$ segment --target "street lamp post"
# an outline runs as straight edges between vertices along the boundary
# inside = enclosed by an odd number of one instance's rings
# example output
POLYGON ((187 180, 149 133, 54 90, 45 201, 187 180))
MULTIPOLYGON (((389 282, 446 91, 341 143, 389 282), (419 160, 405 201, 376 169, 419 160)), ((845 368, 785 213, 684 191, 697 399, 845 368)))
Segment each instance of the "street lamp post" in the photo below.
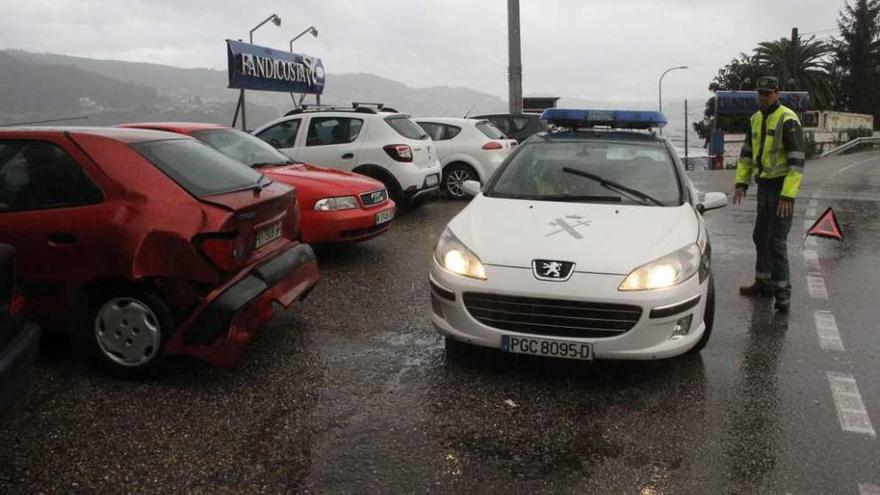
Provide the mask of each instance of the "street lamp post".
MULTIPOLYGON (((289 43, 289 49, 290 53, 293 53, 293 43, 298 39, 308 33, 310 33, 313 37, 318 38, 318 30, 313 26, 311 26, 291 39, 289 43)), ((299 103, 297 103, 295 98, 294 93, 291 92, 290 94, 295 106, 298 108, 301 104, 305 97, 305 95, 302 96, 299 103)), ((320 106, 320 95, 316 94, 316 104, 320 106)))
MULTIPOLYGON (((658 85, 658 108, 661 113, 662 111, 662 85, 663 79, 667 73, 675 70, 679 70, 688 69, 688 66, 675 66, 677 67, 672 67, 665 70, 660 77, 658 85)), ((661 136, 664 130, 661 126, 660 131, 661 136)))
MULTIPOLYGON (((281 18, 276 14, 272 14, 260 23, 249 32, 249 40, 250 44, 253 44, 253 33, 262 26, 270 21, 277 26, 281 26, 281 18)), ((244 132, 247 129, 246 122, 245 97, 245 93, 244 89, 240 89, 240 95, 239 104, 241 112, 241 127, 244 132)))
POLYGON ((311 26, 290 40, 289 45, 290 43, 290 52, 293 53, 293 42, 310 32, 313 37, 318 37, 318 30, 313 26, 311 26))
POLYGON ((676 70, 681 70, 688 69, 688 66, 676 66, 665 70, 662 74, 659 80, 658 87, 658 94, 659 92, 658 101, 658 108, 661 113, 662 111, 662 85, 663 79, 667 73, 676 70))

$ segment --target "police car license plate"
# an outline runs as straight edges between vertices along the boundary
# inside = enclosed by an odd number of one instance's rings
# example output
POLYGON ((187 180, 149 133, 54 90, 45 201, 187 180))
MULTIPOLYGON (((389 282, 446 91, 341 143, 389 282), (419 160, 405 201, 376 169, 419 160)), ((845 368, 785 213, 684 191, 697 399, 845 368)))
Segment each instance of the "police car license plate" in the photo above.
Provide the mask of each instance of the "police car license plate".
POLYGON ((390 221, 393 219, 394 213, 393 209, 388 209, 380 212, 375 215, 375 220, 376 226, 390 221))
POLYGON ((439 183, 439 177, 437 174, 433 174, 426 177, 426 186, 429 187, 437 186, 439 183))
POLYGON ((276 224, 261 230, 256 233, 255 249, 259 249, 265 245, 280 237, 282 229, 281 226, 281 222, 277 222, 276 224))
POLYGON ((571 359, 584 360, 591 360, 594 358, 593 351, 593 345, 585 343, 527 337, 503 335, 500 350, 504 352, 571 359))

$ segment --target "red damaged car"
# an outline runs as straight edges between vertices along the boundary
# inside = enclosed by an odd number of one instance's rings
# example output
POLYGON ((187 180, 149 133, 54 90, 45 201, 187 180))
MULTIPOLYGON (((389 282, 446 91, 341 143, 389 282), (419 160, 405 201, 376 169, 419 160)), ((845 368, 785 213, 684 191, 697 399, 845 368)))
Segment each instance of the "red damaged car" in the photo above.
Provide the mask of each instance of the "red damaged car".
POLYGON ((295 190, 237 162, 194 139, 176 134, 144 130, 104 128, 0 129, 0 242, 15 246, 19 254, 18 265, 26 301, 25 314, 46 330, 73 329, 82 350, 113 373, 136 375, 155 369, 165 354, 188 354, 222 366, 233 364, 257 329, 273 316, 273 301, 285 307, 306 296, 318 279, 318 268, 312 248, 296 240, 299 219, 295 190))
POLYGON ((366 176, 339 170, 292 162, 289 158, 262 140, 242 131, 214 124, 190 123, 138 123, 119 126, 124 127, 160 130, 190 135, 219 151, 265 174, 274 180, 296 187, 301 213, 301 239, 308 243, 324 243, 362 241, 380 235, 389 229, 395 214, 395 204, 382 183, 366 176))

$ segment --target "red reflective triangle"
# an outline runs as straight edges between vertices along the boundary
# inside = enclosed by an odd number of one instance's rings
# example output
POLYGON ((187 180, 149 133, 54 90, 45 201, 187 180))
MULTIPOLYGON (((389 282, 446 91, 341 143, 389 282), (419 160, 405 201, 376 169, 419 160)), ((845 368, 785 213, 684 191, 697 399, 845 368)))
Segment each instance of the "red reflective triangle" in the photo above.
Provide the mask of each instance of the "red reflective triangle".
POLYGON ((811 235, 842 240, 843 236, 842 231, 833 211, 830 206, 816 221, 807 231, 807 235, 811 235))

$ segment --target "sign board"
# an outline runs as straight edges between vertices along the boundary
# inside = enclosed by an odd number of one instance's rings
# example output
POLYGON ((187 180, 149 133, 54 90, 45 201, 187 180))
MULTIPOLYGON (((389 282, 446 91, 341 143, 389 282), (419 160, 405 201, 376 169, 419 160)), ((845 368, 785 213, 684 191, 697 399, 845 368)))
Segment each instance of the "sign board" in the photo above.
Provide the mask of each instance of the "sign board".
POLYGON ((321 59, 231 40, 227 41, 229 88, 309 94, 322 94, 325 83, 325 72, 321 59))
MULTIPOLYGON (((751 114, 759 110, 757 91, 717 91, 715 94, 716 114, 751 114)), ((780 93, 780 102, 787 107, 798 113, 803 113, 809 109, 809 94, 806 92, 788 92, 784 91, 780 93)))

